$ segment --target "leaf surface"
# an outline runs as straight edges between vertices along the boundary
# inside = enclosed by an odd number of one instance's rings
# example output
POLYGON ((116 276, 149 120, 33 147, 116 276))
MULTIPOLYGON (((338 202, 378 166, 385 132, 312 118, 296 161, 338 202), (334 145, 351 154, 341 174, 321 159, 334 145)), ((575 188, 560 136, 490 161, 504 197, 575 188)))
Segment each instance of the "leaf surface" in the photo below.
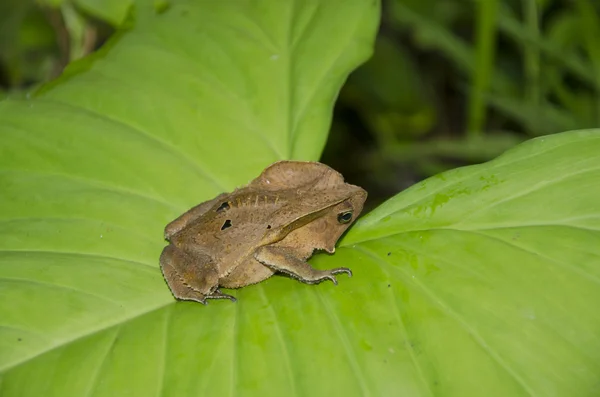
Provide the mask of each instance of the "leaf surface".
POLYGON ((310 262, 321 269, 348 265, 356 275, 350 279, 340 276, 340 285, 308 286, 280 276, 234 292, 239 302, 211 302, 208 306, 174 301, 158 269, 163 226, 189 207, 250 180, 269 163, 282 158, 317 160, 325 141, 335 95, 348 73, 369 54, 377 25, 378 5, 369 1, 179 2, 154 8, 154 2, 137 2, 129 26, 95 55, 73 64, 65 75, 30 100, 0 102, 0 302, 0 396, 76 396, 319 395, 496 396, 595 395, 600 391, 600 317, 594 303, 600 301, 600 249, 599 232, 600 134, 594 129, 535 139, 486 164, 454 170, 429 179, 394 197, 353 226, 334 255, 317 254, 310 262))

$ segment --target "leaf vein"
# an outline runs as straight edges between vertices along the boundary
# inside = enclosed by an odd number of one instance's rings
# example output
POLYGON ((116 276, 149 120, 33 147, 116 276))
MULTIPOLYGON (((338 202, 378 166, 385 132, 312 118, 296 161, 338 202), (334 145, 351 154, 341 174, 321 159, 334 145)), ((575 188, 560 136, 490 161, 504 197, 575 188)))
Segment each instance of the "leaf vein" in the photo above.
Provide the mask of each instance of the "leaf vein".
POLYGON ((294 396, 299 396, 298 389, 295 380, 294 373, 292 369, 292 362, 290 354, 287 345, 286 340, 283 336, 281 328, 279 324, 279 319, 276 312, 273 307, 270 303, 265 293, 264 288, 260 283, 259 285, 259 290, 263 299, 266 303, 266 305, 272 313, 274 320, 274 324, 275 332, 279 341, 283 355, 285 364, 286 372, 287 372, 290 384, 290 388, 294 396))
MULTIPOLYGON (((571 142, 530 153, 526 155, 514 158, 510 158, 505 162, 505 158, 513 149, 503 154, 495 159, 483 164, 472 165, 451 170, 442 175, 454 175, 458 171, 465 172, 466 174, 457 179, 451 180, 424 195, 415 197, 413 201, 405 203, 401 209, 385 213, 379 214, 377 218, 369 219, 369 223, 374 223, 383 218, 394 214, 398 212, 404 211, 421 203, 438 193, 445 190, 456 186, 467 180, 503 167, 514 165, 538 156, 545 155, 553 151, 563 149, 573 143, 580 143, 580 141, 571 142), (466 170, 474 170, 470 173, 467 173, 466 170)), ((586 141, 600 140, 600 134, 593 136, 585 137, 586 141)), ((421 183, 410 187, 405 192, 419 188, 423 188, 421 183)), ((391 201, 388 201, 382 205, 385 205, 391 201)))
MULTIPOLYGON (((409 353, 410 358, 414 366, 418 376, 418 378, 422 385, 423 390, 426 390, 428 395, 434 395, 426 380, 424 372, 416 357, 415 349, 414 348, 408 337, 408 332, 405 325, 399 308, 396 301, 396 297, 392 289, 389 291, 390 299, 394 308, 393 312, 399 325, 401 337, 402 337, 409 353)), ((371 251, 366 250, 361 247, 356 247, 355 249, 374 259, 371 251)), ((388 272, 384 270, 389 275, 388 272)))
POLYGON ((220 191, 226 190, 215 177, 211 175, 196 162, 191 159, 189 155, 174 145, 146 131, 132 125, 124 121, 85 107, 80 104, 75 104, 53 99, 43 98, 45 99, 38 99, 38 102, 45 102, 58 105, 77 110, 98 119, 114 124, 122 126, 153 143, 157 144, 163 149, 167 150, 190 165, 193 170, 202 178, 208 181, 220 191))
POLYGON ((101 371, 105 364, 110 353, 114 346, 120 332, 120 325, 115 329, 113 338, 106 344, 106 349, 102 358, 99 362, 90 381, 90 386, 85 394, 88 397, 94 394, 95 389, 96 390, 100 376, 101 371))
POLYGON ((164 392, 164 382, 167 363, 166 364, 167 355, 168 337, 169 323, 171 319, 172 311, 172 306, 168 306, 165 310, 167 310, 163 317, 164 318, 163 325, 163 334, 161 350, 162 356, 162 360, 158 360, 160 366, 159 371, 159 381, 157 389, 157 397, 163 396, 164 392))
POLYGON ((69 286, 58 284, 54 284, 38 280, 29 279, 13 277, 9 277, 1 276, 0 281, 17 283, 30 284, 55 289, 70 291, 83 295, 91 296, 100 300, 108 302, 116 306, 120 306, 121 303, 100 295, 96 294, 69 286))
POLYGON ((138 312, 119 318, 112 319, 105 326, 101 326, 88 332, 83 332, 70 336, 51 344, 35 353, 30 355, 24 355, 17 360, 4 366, 5 367, 0 366, 0 372, 4 372, 25 362, 33 359, 51 351, 60 348, 76 341, 80 339, 94 335, 116 326, 120 327, 125 323, 147 314, 160 310, 169 305, 173 304, 173 302, 164 303, 157 306, 148 308, 148 310, 138 312))
POLYGON ((472 339, 502 368, 531 396, 536 395, 529 385, 516 373, 510 367, 504 360, 485 340, 473 327, 468 324, 464 318, 455 311, 440 298, 435 293, 416 278, 411 278, 400 266, 393 266, 380 258, 373 252, 367 248, 362 248, 372 253, 371 257, 374 262, 387 267, 401 274, 408 284, 413 283, 433 304, 437 306, 452 319, 457 322, 472 339))
POLYGON ((339 318, 335 311, 330 306, 329 302, 321 296, 321 292, 315 288, 315 292, 321 302, 321 306, 325 308, 329 315, 327 317, 332 324, 346 353, 346 356, 354 373, 354 377, 358 382, 363 396, 371 396, 366 379, 361 369, 350 343, 347 332, 343 326, 342 326, 339 318))
POLYGON ((5 173, 9 174, 14 173, 32 174, 42 176, 48 176, 62 178, 72 180, 87 186, 114 193, 133 196, 157 203, 169 208, 180 211, 181 207, 172 205, 172 204, 157 197, 150 196, 137 191, 114 185, 109 185, 98 180, 88 179, 70 174, 50 172, 34 170, 20 169, 1 169, 0 174, 5 173))
POLYGON ((528 249, 513 242, 494 236, 485 233, 474 231, 464 231, 470 233, 471 233, 491 239, 495 241, 503 243, 518 250, 526 253, 530 255, 538 256, 553 263, 554 263, 562 268, 574 273, 585 279, 589 280, 590 282, 598 284, 600 287, 600 279, 590 274, 585 272, 579 268, 571 266, 568 266, 568 264, 561 261, 556 260, 548 256, 534 250, 528 249))
POLYGON ((0 219, 0 225, 4 224, 29 222, 44 221, 50 221, 74 223, 83 222, 97 223, 125 231, 128 235, 133 235, 149 243, 155 244, 156 240, 151 238, 131 229, 115 224, 98 219, 79 217, 75 217, 71 218, 67 217, 22 217, 20 218, 8 218, 0 219))
POLYGON ((502 204, 510 202, 516 199, 521 198, 534 193, 542 189, 569 178, 575 176, 591 172, 600 170, 600 167, 593 167, 588 169, 578 170, 575 172, 567 174, 562 174, 557 178, 542 181, 531 186, 530 188, 520 191, 513 195, 502 198, 502 199, 484 207, 481 207, 473 211, 470 211, 468 215, 464 217, 458 222, 455 224, 461 224, 470 219, 477 214, 489 210, 502 204))
POLYGON ((96 254, 97 253, 74 252, 62 251, 32 250, 0 250, 0 255, 4 253, 7 254, 23 254, 27 255, 33 253, 47 255, 55 255, 76 256, 89 257, 104 260, 110 260, 122 262, 129 264, 138 265, 142 265, 141 267, 136 265, 136 269, 143 269, 154 274, 156 271, 157 267, 146 263, 122 258, 96 254))
POLYGON ((467 229, 463 229, 448 227, 440 227, 417 229, 410 229, 399 231, 395 231, 390 233, 378 235, 358 241, 352 242, 350 245, 346 244, 342 247, 347 247, 365 243, 370 241, 374 241, 410 233, 436 231, 438 230, 443 231, 454 231, 458 232, 467 231, 477 231, 509 229, 531 228, 532 227, 538 228, 539 227, 563 227, 586 231, 600 232, 600 229, 591 228, 578 225, 574 225, 551 223, 533 223, 531 224, 505 225, 498 227, 479 228, 467 229))

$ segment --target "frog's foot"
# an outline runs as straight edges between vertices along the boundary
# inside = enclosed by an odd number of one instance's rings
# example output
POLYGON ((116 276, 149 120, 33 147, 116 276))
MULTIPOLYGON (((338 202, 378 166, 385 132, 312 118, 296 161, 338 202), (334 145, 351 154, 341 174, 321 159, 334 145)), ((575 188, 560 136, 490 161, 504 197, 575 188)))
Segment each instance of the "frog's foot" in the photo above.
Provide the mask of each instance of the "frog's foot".
POLYGON ((293 277, 303 282, 310 284, 316 284, 326 280, 332 281, 334 285, 339 284, 335 276, 336 274, 345 273, 350 277, 352 277, 352 273, 350 269, 346 268, 336 268, 328 270, 317 270, 312 267, 313 271, 311 273, 306 275, 302 277, 298 275, 289 273, 285 271, 282 272, 290 274, 293 277))
POLYGON ((337 286, 336 274, 345 273, 352 276, 350 269, 341 267, 328 270, 319 270, 314 268, 304 261, 299 259, 289 250, 283 247, 278 247, 266 246, 258 249, 255 255, 256 259, 265 265, 277 271, 281 272, 308 284, 315 284, 325 280, 330 280, 337 286))
POLYGON ((217 289, 209 295, 206 296, 206 299, 228 299, 232 301, 232 302, 236 302, 237 300, 235 297, 227 294, 222 293, 219 289, 217 289))

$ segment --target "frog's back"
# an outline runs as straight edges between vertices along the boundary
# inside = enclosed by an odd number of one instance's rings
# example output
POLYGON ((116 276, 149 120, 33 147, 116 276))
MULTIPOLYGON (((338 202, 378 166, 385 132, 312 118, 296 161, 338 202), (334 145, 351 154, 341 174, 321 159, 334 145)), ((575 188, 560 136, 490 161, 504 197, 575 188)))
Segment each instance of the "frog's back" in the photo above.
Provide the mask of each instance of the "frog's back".
POLYGON ((263 237, 272 227, 268 222, 274 213, 287 203, 278 194, 257 192, 249 188, 243 188, 233 192, 215 204, 203 214, 173 236, 170 240, 178 246, 187 245, 197 247, 208 253, 217 261, 223 260, 236 261, 238 257, 246 256, 260 242, 263 237))

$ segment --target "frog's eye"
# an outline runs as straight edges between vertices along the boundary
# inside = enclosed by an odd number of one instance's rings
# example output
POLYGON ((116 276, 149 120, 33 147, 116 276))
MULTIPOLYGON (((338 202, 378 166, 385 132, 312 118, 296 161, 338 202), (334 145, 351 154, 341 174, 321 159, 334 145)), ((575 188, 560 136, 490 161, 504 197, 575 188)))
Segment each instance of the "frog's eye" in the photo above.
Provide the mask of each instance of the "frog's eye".
POLYGON ((345 211, 338 214, 337 219, 340 224, 344 224, 349 223, 352 219, 353 212, 351 211, 345 211))

